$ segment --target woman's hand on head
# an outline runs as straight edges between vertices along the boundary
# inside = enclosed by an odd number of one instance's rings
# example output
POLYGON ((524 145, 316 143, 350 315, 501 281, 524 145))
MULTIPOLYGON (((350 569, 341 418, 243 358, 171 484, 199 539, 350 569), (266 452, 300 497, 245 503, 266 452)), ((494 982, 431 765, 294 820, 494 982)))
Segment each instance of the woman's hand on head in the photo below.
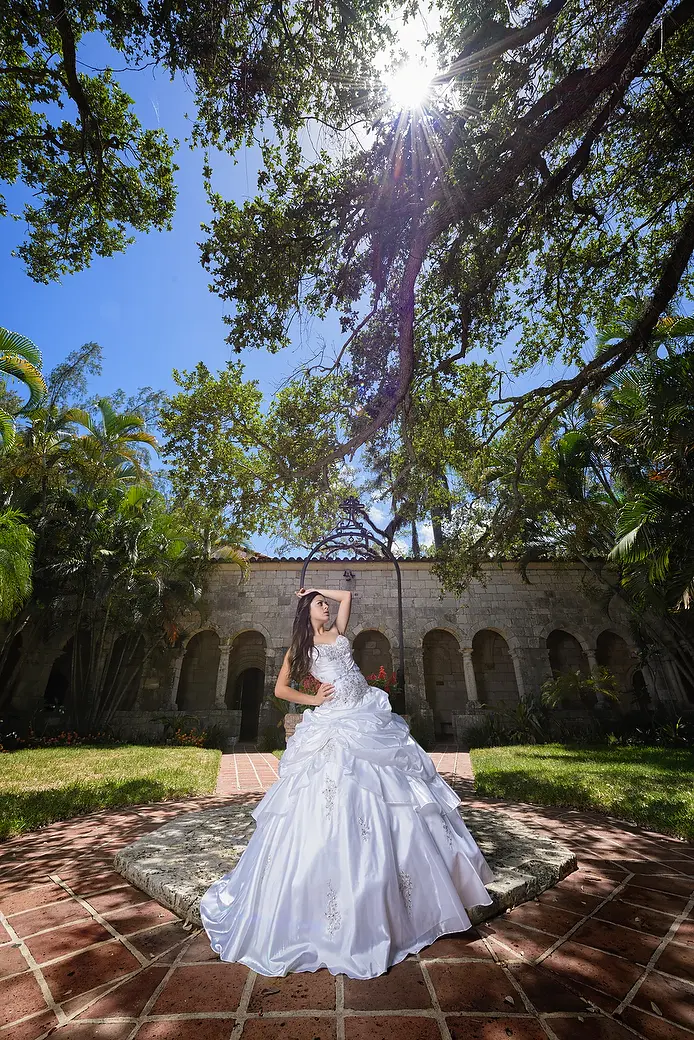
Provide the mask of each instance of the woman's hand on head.
POLYGON ((297 597, 302 598, 306 595, 310 594, 312 592, 316 592, 317 590, 311 588, 307 589, 303 587, 295 593, 297 597))
POLYGON ((315 696, 317 704, 322 704, 325 700, 330 700, 334 690, 334 685, 327 683, 321 683, 315 696))

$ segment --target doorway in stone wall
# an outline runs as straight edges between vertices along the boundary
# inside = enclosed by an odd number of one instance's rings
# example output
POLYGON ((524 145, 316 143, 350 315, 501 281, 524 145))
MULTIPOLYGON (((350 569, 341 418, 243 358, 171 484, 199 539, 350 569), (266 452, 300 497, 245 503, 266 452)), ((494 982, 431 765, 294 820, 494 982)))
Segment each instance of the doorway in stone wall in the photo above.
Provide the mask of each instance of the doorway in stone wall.
POLYGON ((643 691, 635 688, 634 679, 638 660, 632 653, 626 641, 619 635, 606 629, 596 639, 596 660, 599 666, 605 668, 614 675, 620 694, 620 706, 624 712, 639 707, 639 695, 643 701, 643 691))
POLYGON ((393 671, 392 655, 390 643, 387 637, 381 631, 368 629, 358 633, 353 642, 353 654, 355 662, 365 676, 378 673, 381 665, 385 670, 389 679, 393 671))
POLYGON ((185 651, 178 688, 177 705, 179 710, 190 712, 210 709, 214 706, 216 684, 220 658, 219 637, 217 633, 211 630, 202 630, 194 635, 188 642, 185 651))
POLYGON ((251 667, 244 670, 236 677, 233 702, 233 710, 241 710, 242 716, 239 738, 240 742, 255 742, 258 736, 259 714, 263 695, 264 683, 264 673, 260 668, 251 667))
POLYGON ((258 739, 259 715, 264 693, 266 657, 266 641, 264 635, 256 630, 246 630, 235 637, 231 645, 225 701, 228 709, 242 712, 241 727, 239 737, 240 742, 253 742, 258 739))
MULTIPOLYGON (((562 675, 579 672, 581 676, 586 677, 590 676, 590 669, 587 657, 577 638, 564 630, 556 629, 547 636, 546 645, 552 674, 555 679, 562 675)), ((564 700, 563 707, 575 709, 595 707, 596 701, 595 694, 589 690, 583 690, 575 700, 564 700)))
POLYGON ((456 638, 446 630, 434 629, 425 634, 422 647, 425 694, 433 713, 436 739, 450 742, 454 737, 453 712, 462 710, 467 699, 460 646, 456 638))
POLYGON ((500 710, 514 711, 519 702, 519 695, 514 666, 507 643, 501 634, 493 630, 485 629, 477 632, 472 641, 472 659, 480 703, 488 707, 500 710))

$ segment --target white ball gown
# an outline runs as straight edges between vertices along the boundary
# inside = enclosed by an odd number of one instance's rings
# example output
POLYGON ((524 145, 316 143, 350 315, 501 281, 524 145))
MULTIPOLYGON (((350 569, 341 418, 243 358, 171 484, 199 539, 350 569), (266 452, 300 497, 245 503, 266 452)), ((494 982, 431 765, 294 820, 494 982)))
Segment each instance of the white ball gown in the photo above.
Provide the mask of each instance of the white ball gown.
POLYGON ((434 768, 431 758, 412 737, 405 720, 392 712, 386 692, 369 686, 353 659, 349 640, 340 634, 335 643, 312 648, 312 674, 322 682, 335 684, 332 699, 303 714, 280 762, 278 779, 253 811, 257 826, 235 869, 213 884, 203 896, 199 912, 212 947, 224 961, 242 962, 265 977, 322 969, 357 979, 373 978, 443 934, 467 930, 471 923, 465 908, 492 903, 485 886, 494 875, 457 811, 460 799, 434 768))

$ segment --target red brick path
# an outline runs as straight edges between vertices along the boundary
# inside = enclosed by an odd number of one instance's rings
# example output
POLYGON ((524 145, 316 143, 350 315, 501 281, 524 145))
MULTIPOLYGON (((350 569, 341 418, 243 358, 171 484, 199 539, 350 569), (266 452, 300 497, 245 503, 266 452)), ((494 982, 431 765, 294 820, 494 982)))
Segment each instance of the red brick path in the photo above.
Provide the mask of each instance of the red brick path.
POLYGON ((220 784, 227 796, 103 812, 46 828, 0 846, 0 1033, 0 1040, 37 1040, 52 1033, 60 1040, 384 1040, 629 1040, 694 1040, 694 847, 591 814, 482 802, 472 792, 466 755, 439 751, 432 756, 438 768, 470 804, 502 808, 574 847, 581 869, 545 894, 471 933, 441 939, 375 980, 357 981, 323 971, 270 979, 215 959, 203 934, 188 932, 176 918, 110 870, 114 850, 182 812, 260 797, 278 760, 241 751, 237 765, 250 791, 229 792, 236 779, 236 764, 226 756, 220 784))

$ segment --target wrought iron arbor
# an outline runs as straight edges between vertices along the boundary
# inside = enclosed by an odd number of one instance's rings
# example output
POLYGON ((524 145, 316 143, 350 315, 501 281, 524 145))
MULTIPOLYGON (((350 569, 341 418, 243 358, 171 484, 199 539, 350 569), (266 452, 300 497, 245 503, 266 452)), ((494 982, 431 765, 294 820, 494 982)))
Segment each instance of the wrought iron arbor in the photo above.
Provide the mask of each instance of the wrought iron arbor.
POLYGON ((359 500, 355 498, 348 498, 341 503, 341 507, 346 516, 325 539, 316 544, 304 562, 301 574, 301 586, 305 586, 305 576, 310 563, 315 560, 338 560, 344 557, 340 554, 349 554, 349 559, 372 560, 386 560, 392 563, 395 569, 397 585, 398 627, 398 666, 396 672, 398 691, 398 709, 404 711, 404 642, 401 575, 399 563, 382 537, 382 533, 371 521, 359 500))

